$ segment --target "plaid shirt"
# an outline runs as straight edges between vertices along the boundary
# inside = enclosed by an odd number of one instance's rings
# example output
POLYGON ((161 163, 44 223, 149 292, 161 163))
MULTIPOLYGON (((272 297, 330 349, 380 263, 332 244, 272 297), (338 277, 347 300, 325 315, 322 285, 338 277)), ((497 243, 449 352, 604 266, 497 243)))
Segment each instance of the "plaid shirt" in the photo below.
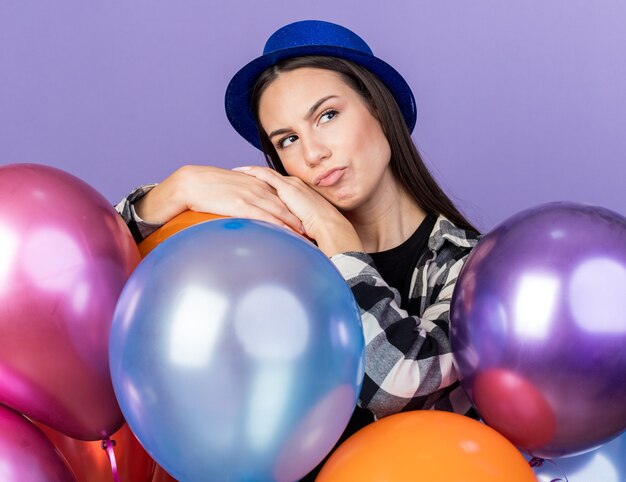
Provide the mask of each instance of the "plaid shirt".
MULTIPOLYGON (((455 283, 468 254, 478 241, 477 233, 459 228, 443 216, 439 216, 429 237, 427 249, 414 267, 411 281, 409 306, 418 312, 412 315, 400 308, 400 296, 397 290, 387 285, 377 270, 371 257, 364 252, 349 252, 335 255, 330 258, 349 285, 360 308, 366 345, 365 375, 359 405, 372 411, 377 419, 401 411, 420 409, 435 409, 467 414, 471 411, 471 403, 460 386, 451 351, 449 336, 449 307, 455 283)), ((132 203, 149 191, 154 185, 148 185, 137 188, 116 206, 138 243, 160 226, 146 223, 136 215, 132 203)))
POLYGON ((134 190, 118 203, 115 207, 129 228, 136 243, 140 242, 161 226, 160 224, 153 224, 143 221, 136 213, 133 203, 142 197, 153 188, 157 184, 149 184, 138 187, 134 190))
POLYGON ((443 216, 439 216, 428 240, 428 247, 413 269, 410 291, 409 308, 414 307, 416 313, 412 315, 400 308, 400 297, 398 291, 386 284, 377 270, 371 257, 364 253, 354 252, 335 255, 331 259, 350 286, 361 311, 366 347, 366 369, 359 405, 372 411, 377 419, 401 411, 420 409, 436 409, 468 414, 472 408, 469 400, 460 386, 451 351, 449 336, 449 307, 455 283, 467 256, 478 240, 477 233, 459 228, 443 216))

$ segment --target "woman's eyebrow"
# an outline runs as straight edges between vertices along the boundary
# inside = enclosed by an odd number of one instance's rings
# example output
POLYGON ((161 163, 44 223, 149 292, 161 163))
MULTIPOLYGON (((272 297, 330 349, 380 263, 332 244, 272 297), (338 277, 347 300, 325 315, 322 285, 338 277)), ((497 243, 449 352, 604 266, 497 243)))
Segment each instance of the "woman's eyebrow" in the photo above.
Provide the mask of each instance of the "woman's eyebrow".
POLYGON ((278 135, 281 135, 287 133, 291 131, 291 129, 283 128, 272 131, 268 136, 269 140, 278 135))
POLYGON ((329 95, 318 100, 309 110, 304 118, 304 120, 308 120, 321 105, 329 99, 339 97, 336 95, 329 95))
MULTIPOLYGON (((330 99, 339 97, 336 95, 329 95, 320 99, 314 103, 308 111, 303 120, 308 120, 323 103, 330 99)), ((273 131, 268 135, 269 140, 275 136, 287 133, 292 129, 285 128, 281 128, 273 131)))

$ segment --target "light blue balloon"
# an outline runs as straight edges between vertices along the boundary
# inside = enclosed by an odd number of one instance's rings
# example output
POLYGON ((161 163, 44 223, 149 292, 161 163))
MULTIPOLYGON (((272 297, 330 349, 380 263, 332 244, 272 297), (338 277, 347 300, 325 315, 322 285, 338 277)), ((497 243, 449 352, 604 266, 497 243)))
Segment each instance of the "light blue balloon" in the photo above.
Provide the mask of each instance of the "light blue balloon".
POLYGON ((315 467, 333 447, 350 419, 363 380, 364 342, 359 310, 346 282, 323 253, 299 235, 267 223, 240 219, 220 219, 189 227, 161 243, 141 263, 129 279, 117 304, 110 335, 110 367, 115 392, 129 425, 147 451, 166 470, 180 481, 294 481, 315 467))
POLYGON ((533 468, 539 482, 626 482, 626 432, 618 437, 604 444, 597 449, 577 456, 559 458, 552 460, 547 460, 539 467, 533 468))

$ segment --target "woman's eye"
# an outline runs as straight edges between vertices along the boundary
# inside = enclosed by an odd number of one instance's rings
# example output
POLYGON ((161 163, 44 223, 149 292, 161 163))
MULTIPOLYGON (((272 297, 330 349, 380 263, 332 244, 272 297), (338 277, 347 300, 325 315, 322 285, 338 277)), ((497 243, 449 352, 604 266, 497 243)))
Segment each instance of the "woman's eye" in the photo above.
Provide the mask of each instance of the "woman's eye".
POLYGON ((325 112, 320 116, 320 123, 328 122, 328 121, 333 119, 338 113, 336 110, 329 110, 325 112))
POLYGON ((279 148, 284 148, 288 146, 292 143, 298 138, 294 135, 290 135, 280 140, 278 144, 279 148))

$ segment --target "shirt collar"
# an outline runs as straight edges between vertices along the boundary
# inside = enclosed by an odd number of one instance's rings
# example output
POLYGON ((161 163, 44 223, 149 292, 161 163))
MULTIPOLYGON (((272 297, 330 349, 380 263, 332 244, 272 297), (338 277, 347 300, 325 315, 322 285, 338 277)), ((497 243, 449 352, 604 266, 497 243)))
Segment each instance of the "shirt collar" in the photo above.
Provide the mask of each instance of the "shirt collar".
POLYGON ((433 251, 438 251, 443 245, 447 241, 459 247, 472 248, 478 243, 478 233, 458 227, 449 220, 444 215, 439 215, 429 237, 428 244, 429 249, 433 251))

